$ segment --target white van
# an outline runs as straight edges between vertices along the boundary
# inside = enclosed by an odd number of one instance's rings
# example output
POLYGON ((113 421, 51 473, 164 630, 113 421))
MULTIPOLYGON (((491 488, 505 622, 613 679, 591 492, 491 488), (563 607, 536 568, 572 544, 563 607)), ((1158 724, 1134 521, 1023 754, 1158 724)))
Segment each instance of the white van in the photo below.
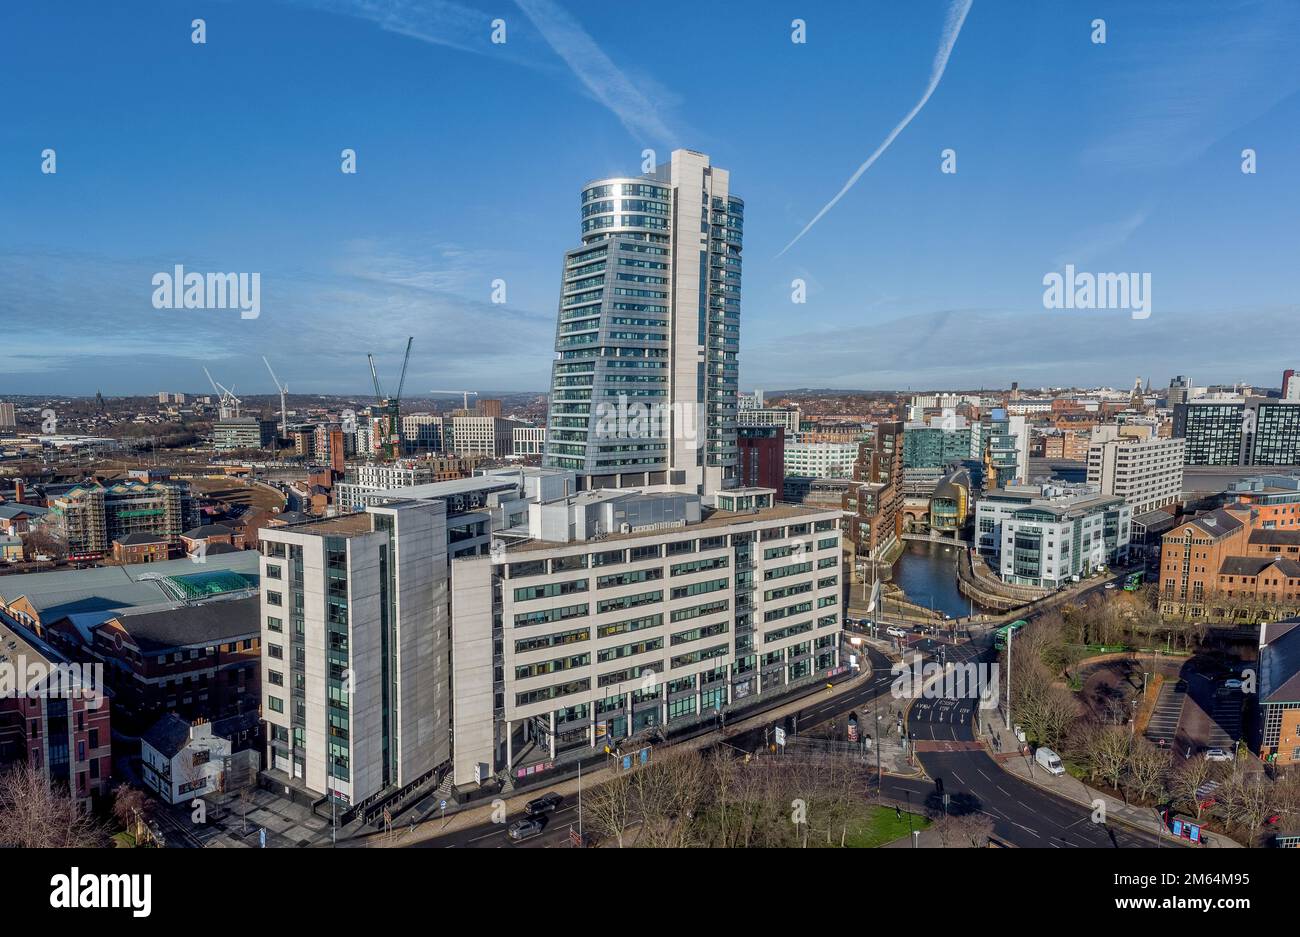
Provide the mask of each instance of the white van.
POLYGON ((891 626, 886 629, 886 634, 898 638, 905 638, 908 634, 902 628, 891 626))
POLYGON ((1056 776, 1063 775, 1065 771, 1064 767, 1058 755, 1051 749, 1044 747, 1039 747, 1036 751, 1035 756, 1035 760, 1040 766, 1044 768, 1051 774, 1056 776))

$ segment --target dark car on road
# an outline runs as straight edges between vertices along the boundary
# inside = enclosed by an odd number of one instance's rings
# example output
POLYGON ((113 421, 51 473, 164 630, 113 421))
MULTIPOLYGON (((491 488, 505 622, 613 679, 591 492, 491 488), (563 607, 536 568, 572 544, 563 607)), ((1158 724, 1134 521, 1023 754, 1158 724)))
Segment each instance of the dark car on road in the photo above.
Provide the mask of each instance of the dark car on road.
POLYGON ((563 796, 554 792, 550 792, 528 802, 525 806, 525 814, 530 817, 537 817, 556 810, 563 803, 563 796))
POLYGON ((544 817, 533 817, 520 820, 509 826, 508 831, 509 838, 516 841, 520 841, 541 834, 545 828, 546 822, 544 817))

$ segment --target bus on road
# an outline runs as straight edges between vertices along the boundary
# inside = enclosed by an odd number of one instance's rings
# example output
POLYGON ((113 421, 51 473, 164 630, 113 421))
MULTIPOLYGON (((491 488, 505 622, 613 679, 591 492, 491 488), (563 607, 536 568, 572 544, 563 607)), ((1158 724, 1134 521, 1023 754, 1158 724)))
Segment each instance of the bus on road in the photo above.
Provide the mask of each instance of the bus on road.
POLYGON ((996 630, 994 634, 994 649, 1001 650, 1005 648, 1009 634, 1019 630, 1028 623, 1023 620, 1017 620, 996 630))

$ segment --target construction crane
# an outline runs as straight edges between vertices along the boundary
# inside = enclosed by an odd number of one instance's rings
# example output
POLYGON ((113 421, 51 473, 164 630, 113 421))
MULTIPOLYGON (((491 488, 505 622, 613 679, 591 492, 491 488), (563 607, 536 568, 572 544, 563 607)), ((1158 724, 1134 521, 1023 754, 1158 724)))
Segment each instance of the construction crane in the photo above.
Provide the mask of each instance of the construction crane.
POLYGON ((272 377, 273 381, 277 387, 280 395, 280 404, 281 420, 279 429, 281 438, 287 438, 287 414, 286 399, 288 391, 287 384, 281 384, 270 365, 266 357, 263 355, 263 360, 272 377))
POLYGON ((238 418, 241 401, 234 394, 233 390, 227 388, 214 380, 205 365, 203 369, 219 399, 219 418, 223 420, 238 418))
POLYGON ((408 338, 396 393, 390 397, 385 396, 374 363, 373 354, 367 354, 368 361, 376 396, 376 405, 371 408, 372 414, 378 417, 383 424, 373 449, 387 459, 395 458, 401 454, 400 415, 400 402, 408 366, 413 337, 408 338))
POLYGON ((432 390, 428 393, 435 394, 461 394, 463 398, 463 404, 462 409, 468 412, 468 396, 479 396, 478 392, 458 390, 432 390))

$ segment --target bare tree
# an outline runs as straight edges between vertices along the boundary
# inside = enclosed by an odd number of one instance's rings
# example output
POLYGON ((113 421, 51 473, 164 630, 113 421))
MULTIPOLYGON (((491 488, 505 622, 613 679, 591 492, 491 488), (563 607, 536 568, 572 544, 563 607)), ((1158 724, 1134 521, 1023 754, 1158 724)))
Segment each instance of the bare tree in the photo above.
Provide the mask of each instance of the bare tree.
POLYGON ((1249 775, 1242 773, 1229 781, 1217 792, 1222 811, 1228 821, 1244 830, 1247 844, 1253 844, 1264 822, 1275 812, 1278 799, 1273 782, 1256 773, 1249 775))
POLYGON ((1193 758, 1186 761, 1171 777, 1170 794, 1186 809, 1192 811, 1197 819, 1201 817, 1203 809, 1202 805, 1203 799, 1200 793, 1206 782, 1212 779, 1215 772, 1211 763, 1201 758, 1193 758))
POLYGON ((1138 740, 1133 746, 1129 761, 1128 780, 1129 787, 1139 800, 1148 801, 1156 799, 1163 790, 1171 756, 1169 752, 1159 749, 1145 740, 1138 740))
POLYGON ((114 789, 112 808, 113 816, 132 837, 138 845, 141 839, 148 813, 152 810, 152 803, 142 791, 123 782, 114 789))
POLYGON ((1121 783, 1129 768, 1132 739, 1128 733, 1115 727, 1104 727, 1091 736, 1090 761, 1094 771, 1114 789, 1121 790, 1121 783))
POLYGON ((105 831, 65 790, 49 784, 45 776, 25 765, 18 765, 0 776, 0 847, 41 848, 95 847, 105 845, 105 831))
POLYGON ((624 845, 624 837, 632 820, 632 793, 630 776, 620 773, 594 788, 584 799, 584 821, 598 835, 604 838, 613 838, 621 849, 624 845))

